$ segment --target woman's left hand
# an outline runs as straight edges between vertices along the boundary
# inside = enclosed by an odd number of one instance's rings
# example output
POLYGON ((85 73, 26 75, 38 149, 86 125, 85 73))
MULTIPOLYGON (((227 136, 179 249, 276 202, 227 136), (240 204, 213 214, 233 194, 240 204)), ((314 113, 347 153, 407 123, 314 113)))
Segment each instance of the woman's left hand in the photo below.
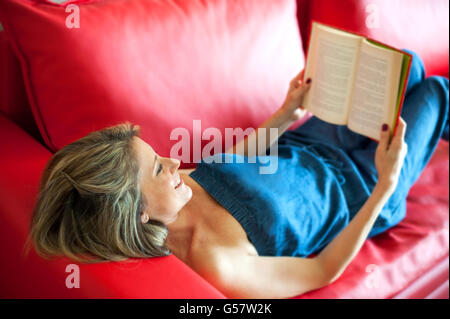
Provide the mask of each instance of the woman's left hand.
POLYGON ((290 81, 289 89, 285 100, 281 108, 286 114, 289 119, 295 121, 301 118, 305 115, 307 111, 302 107, 303 98, 305 93, 309 90, 312 82, 310 78, 304 82, 303 81, 304 69, 299 74, 290 81))

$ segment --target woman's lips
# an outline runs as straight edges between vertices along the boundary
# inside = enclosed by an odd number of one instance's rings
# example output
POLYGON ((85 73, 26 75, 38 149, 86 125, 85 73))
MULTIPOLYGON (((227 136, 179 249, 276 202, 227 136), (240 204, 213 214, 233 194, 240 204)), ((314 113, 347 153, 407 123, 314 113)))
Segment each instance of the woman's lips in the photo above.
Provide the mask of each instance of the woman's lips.
POLYGON ((176 189, 182 186, 184 183, 182 179, 180 179, 180 183, 174 188, 176 189))

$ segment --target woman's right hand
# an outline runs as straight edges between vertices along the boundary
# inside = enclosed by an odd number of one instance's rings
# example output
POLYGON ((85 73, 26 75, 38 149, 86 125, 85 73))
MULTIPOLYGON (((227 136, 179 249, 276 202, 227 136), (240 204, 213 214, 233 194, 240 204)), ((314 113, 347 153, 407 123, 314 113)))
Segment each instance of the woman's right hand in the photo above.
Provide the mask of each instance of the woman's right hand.
POLYGON ((403 163, 407 152, 407 145, 404 140, 407 125, 404 120, 400 117, 399 122, 395 136, 393 136, 391 142, 389 142, 390 133, 389 126, 384 132, 381 128, 381 133, 380 140, 375 153, 375 166, 378 173, 378 183, 383 185, 386 190, 392 192, 395 190, 403 163))

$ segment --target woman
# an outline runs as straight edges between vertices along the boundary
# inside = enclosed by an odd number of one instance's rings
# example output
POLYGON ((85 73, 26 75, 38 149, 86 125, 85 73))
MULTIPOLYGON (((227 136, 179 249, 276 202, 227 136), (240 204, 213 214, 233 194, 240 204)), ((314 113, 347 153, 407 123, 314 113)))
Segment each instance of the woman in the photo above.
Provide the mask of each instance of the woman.
MULTIPOLYGON (((390 142, 387 125, 381 130, 379 143, 350 131, 346 127, 328 124, 314 117, 294 131, 284 131, 305 112, 300 107, 304 92, 310 88, 311 81, 301 82, 302 73, 292 80, 283 106, 261 126, 279 128, 279 161, 277 173, 267 175, 258 174, 258 164, 239 164, 236 159, 247 154, 236 154, 237 146, 220 156, 234 158, 233 163, 199 163, 194 171, 178 169, 180 161, 159 156, 146 142, 139 138, 139 129, 127 123, 92 133, 58 151, 47 164, 42 176, 38 200, 32 217, 30 237, 38 253, 45 257, 62 254, 79 261, 98 262, 167 255, 172 253, 229 297, 238 298, 288 298, 325 286, 337 279, 355 256, 366 239, 382 232, 400 222, 405 215, 407 193, 429 160, 442 135, 448 140, 448 80, 440 77, 425 78, 423 64, 418 56, 411 52, 414 57, 404 105, 396 134, 390 142)), ((275 141, 270 139, 266 145, 267 150, 275 141)))

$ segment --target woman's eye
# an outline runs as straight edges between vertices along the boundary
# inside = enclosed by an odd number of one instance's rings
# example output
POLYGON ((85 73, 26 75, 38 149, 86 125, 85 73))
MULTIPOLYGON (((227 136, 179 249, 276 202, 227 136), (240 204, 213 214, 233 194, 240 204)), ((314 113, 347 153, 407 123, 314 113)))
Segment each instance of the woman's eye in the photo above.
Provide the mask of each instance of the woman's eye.
POLYGON ((157 175, 161 172, 162 168, 162 166, 160 163, 157 171, 157 175))

